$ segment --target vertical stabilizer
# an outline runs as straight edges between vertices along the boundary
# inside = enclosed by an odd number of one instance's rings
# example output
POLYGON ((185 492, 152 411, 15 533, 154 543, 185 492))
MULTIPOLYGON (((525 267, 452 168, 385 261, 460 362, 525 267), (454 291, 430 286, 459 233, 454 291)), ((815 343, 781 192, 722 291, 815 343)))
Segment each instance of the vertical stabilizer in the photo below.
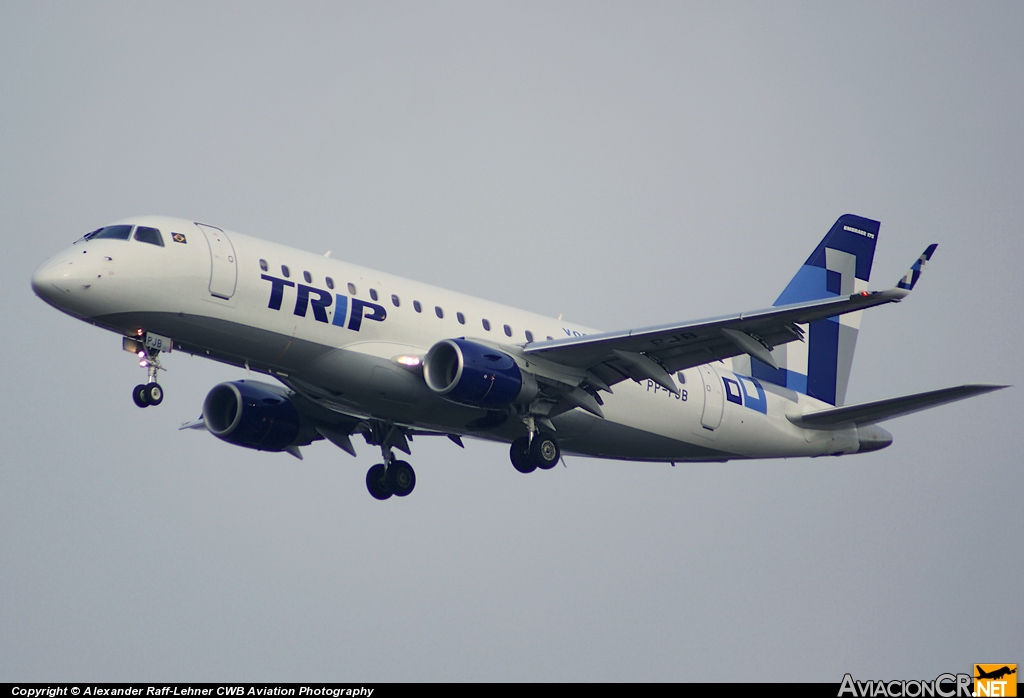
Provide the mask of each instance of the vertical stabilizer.
MULTIPOLYGON (((847 389, 862 310, 801 326, 805 333, 805 342, 792 342, 775 348, 771 354, 778 366, 777 370, 756 359, 750 359, 752 376, 811 396, 833 405, 843 405, 847 389)), ((840 217, 789 283, 773 305, 779 306, 843 295, 847 296, 867 289, 880 223, 876 221, 849 214, 840 217)))

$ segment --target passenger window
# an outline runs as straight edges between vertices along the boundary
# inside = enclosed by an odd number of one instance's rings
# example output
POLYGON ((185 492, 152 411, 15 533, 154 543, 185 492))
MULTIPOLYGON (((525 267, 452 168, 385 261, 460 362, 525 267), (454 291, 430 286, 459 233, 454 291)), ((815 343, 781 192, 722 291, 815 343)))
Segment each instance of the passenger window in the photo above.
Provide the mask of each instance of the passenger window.
POLYGON ((677 377, 680 383, 681 384, 685 384, 686 380, 685 375, 683 371, 681 371, 677 373, 677 377))
POLYGON ((376 290, 372 288, 369 291, 371 299, 375 301, 378 300, 378 294, 376 290))
POLYGON ((391 300, 395 308, 396 307, 400 307, 400 300, 398 296, 393 294, 391 297, 391 300))
POLYGON ((444 315, 443 310, 440 306, 435 306, 435 312, 436 316, 440 319, 443 319, 444 315))
POLYGON ((137 227, 133 238, 138 241, 163 247, 164 245, 160 231, 158 229, 150 227, 139 226, 137 227))
POLYGON ((513 333, 512 334, 512 330, 510 326, 506 324, 506 325, 503 326, 506 336, 511 337, 513 333))
POLYGON ((422 311, 422 307, 419 301, 414 299, 413 304, 413 305, 415 312, 419 313, 422 311))
POLYGON ((112 239, 129 240, 132 228, 130 225, 116 225, 105 227, 95 232, 89 239, 112 239))
POLYGON ((334 282, 333 278, 328 276, 325 280, 328 288, 333 290, 334 288, 334 282))
POLYGON ((347 285, 348 290, 351 295, 354 296, 357 294, 356 288, 354 284, 350 282, 347 285))
POLYGON ((457 312, 457 319, 459 323, 460 324, 464 325, 465 323, 465 317, 463 313, 461 312, 457 312))
POLYGON ((303 273, 303 277, 307 284, 308 283, 312 283, 312 277, 310 273, 311 272, 305 271, 303 273))
POLYGON ((266 261, 267 260, 261 259, 259 261, 259 265, 262 271, 266 272, 267 270, 268 272, 268 265, 266 261))
POLYGON ((286 278, 290 278, 290 272, 289 268, 285 265, 281 265, 281 271, 282 275, 286 278))
POLYGON ((551 341, 554 339, 550 336, 546 336, 546 340, 551 341))
POLYGON ((490 331, 490 323, 488 319, 482 319, 482 325, 485 331, 490 331))
POLYGON ((527 343, 530 343, 534 341, 534 337, 531 331, 528 330, 524 332, 527 340, 527 343))

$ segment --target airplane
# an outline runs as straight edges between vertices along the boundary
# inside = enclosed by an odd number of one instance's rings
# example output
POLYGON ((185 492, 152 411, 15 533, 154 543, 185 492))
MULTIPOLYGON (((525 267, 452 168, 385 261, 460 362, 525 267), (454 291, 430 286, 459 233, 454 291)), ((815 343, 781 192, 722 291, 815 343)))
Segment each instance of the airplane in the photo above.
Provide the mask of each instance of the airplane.
POLYGON ((416 486, 415 470, 394 451, 410 454, 414 437, 445 436, 461 447, 465 436, 509 443, 511 464, 521 473, 554 468, 564 453, 618 460, 675 463, 857 454, 886 448, 893 437, 879 422, 1008 386, 971 384, 853 405, 844 404, 861 315, 865 309, 900 301, 911 292, 937 246, 931 244, 891 290, 867 290, 880 223, 847 213, 836 221, 771 307, 740 314, 606 333, 487 301, 190 220, 158 216, 131 217, 91 231, 42 264, 31 277, 35 294, 60 311, 122 336, 122 349, 136 355, 148 378, 131 392, 138 407, 159 406, 165 393, 157 378, 167 354, 182 351, 247 369, 278 381, 235 380, 215 385, 204 399, 201 417, 180 427, 206 430, 232 445, 302 457, 300 447, 325 439, 354 456, 353 435, 380 449, 381 461, 367 470, 366 487, 377 500, 407 496, 416 486))
POLYGON ((977 679, 990 679, 997 680, 1009 675, 1016 673, 1016 668, 1011 669, 1009 666, 1005 665, 998 669, 988 672, 982 670, 980 665, 975 665, 977 675, 974 677, 977 679))

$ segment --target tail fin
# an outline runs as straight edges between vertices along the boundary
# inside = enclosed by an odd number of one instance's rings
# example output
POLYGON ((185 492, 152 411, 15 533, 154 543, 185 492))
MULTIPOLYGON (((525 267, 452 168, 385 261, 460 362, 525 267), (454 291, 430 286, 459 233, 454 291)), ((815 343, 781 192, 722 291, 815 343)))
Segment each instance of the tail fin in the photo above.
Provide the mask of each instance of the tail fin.
MULTIPOLYGON (((842 405, 845 399, 862 310, 812 323, 805 327, 806 342, 792 342, 775 348, 771 354, 780 368, 776 369, 756 359, 751 359, 750 376, 786 387, 834 405, 842 405)), ((847 214, 840 217, 774 303, 778 306, 857 293, 867 289, 880 225, 878 221, 847 214)))

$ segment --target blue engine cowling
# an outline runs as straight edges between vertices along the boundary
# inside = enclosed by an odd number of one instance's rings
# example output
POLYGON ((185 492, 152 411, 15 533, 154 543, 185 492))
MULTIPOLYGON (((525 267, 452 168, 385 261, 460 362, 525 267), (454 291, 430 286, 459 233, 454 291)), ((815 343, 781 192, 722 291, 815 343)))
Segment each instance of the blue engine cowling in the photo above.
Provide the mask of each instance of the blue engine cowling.
POLYGON ((283 391, 262 383, 242 380, 218 384, 208 393, 203 406, 203 416, 206 427, 212 434, 231 444, 264 451, 282 451, 291 446, 299 445, 303 430, 303 420, 298 410, 283 391))
POLYGON ((490 347, 460 338, 443 340, 437 343, 428 351, 423 364, 425 382, 431 390, 451 401, 470 406, 493 408, 528 402, 537 395, 537 384, 532 375, 522 372, 512 357, 505 353, 490 347))

